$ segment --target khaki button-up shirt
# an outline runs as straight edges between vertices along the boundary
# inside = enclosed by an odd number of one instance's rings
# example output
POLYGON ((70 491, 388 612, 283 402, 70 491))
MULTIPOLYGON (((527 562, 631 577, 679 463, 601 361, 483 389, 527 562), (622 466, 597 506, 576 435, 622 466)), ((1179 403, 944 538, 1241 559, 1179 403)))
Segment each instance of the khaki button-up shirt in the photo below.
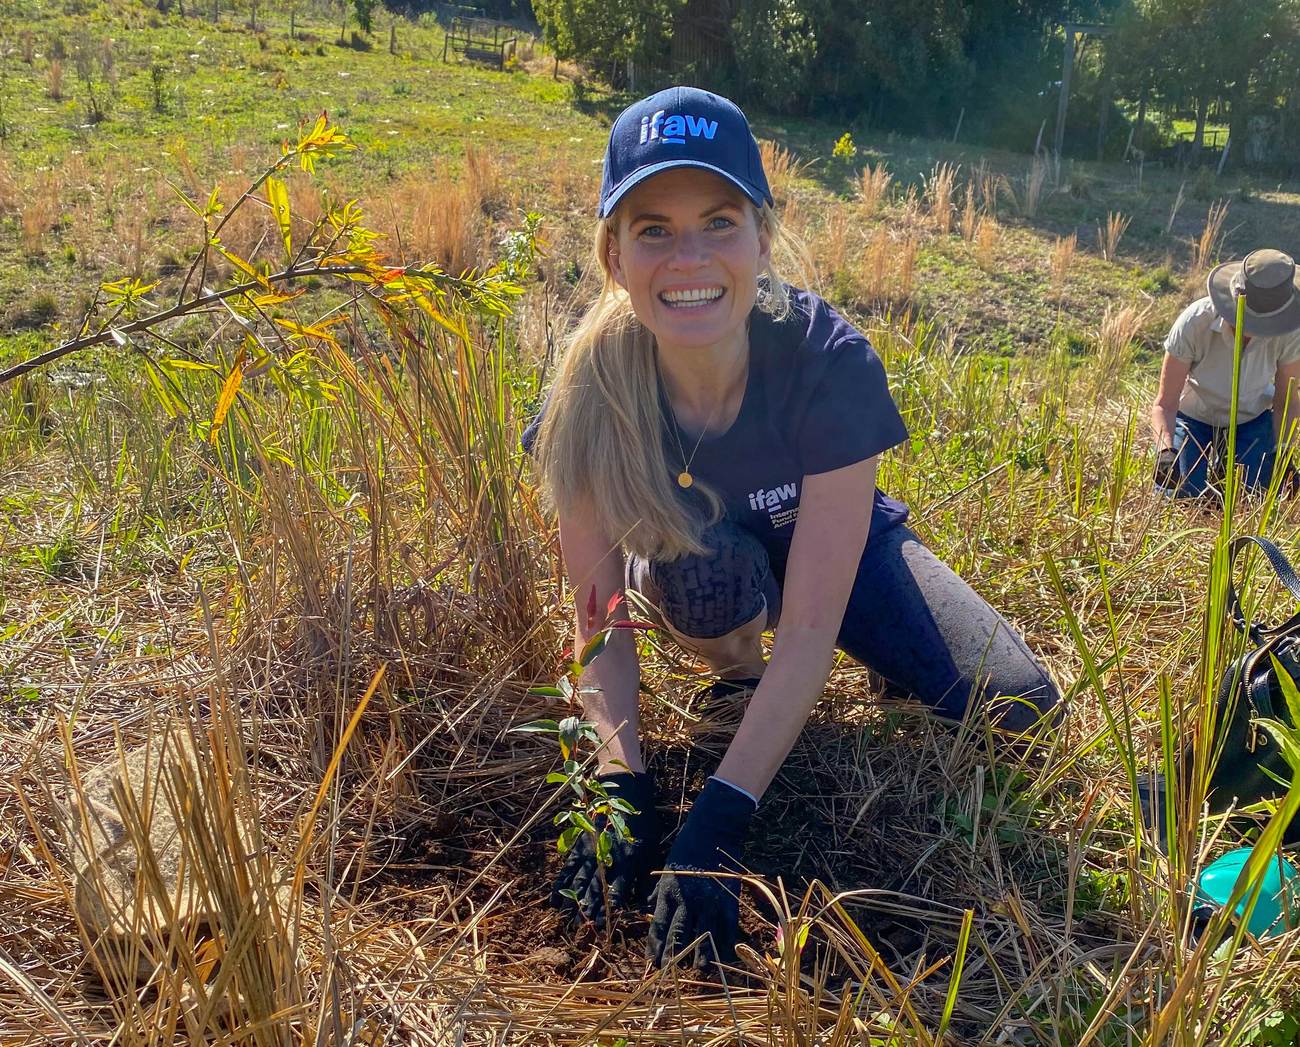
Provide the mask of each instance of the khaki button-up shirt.
MULTIPOLYGON (((1190 365, 1190 374, 1181 396, 1180 411, 1190 417, 1217 427, 1228 426, 1230 419, 1234 342, 1233 327, 1217 314, 1208 296, 1189 305, 1174 323, 1165 342, 1166 352, 1190 365)), ((1300 331, 1283 336, 1252 338, 1243 350, 1239 379, 1238 424, 1248 422, 1271 408, 1277 367, 1300 360, 1300 331)))

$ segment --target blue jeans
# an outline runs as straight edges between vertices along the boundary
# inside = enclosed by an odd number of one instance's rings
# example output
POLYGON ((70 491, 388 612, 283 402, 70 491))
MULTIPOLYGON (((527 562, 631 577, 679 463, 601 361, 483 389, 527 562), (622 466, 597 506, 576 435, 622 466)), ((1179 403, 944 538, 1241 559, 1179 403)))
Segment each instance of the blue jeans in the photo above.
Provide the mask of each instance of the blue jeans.
MULTIPOLYGON (((871 538, 858 567, 837 640, 837 647, 884 678, 895 689, 916 698, 942 716, 960 719, 970 702, 996 697, 1023 698, 1024 702, 1010 704, 997 718, 1005 728, 1026 730, 1060 701, 1057 687, 1013 627, 936 556, 905 526, 899 525, 871 538)), ((630 559, 627 582, 655 605, 664 621, 686 637, 720 637, 750 622, 767 606, 767 628, 775 628, 780 614, 780 591, 784 576, 783 549, 767 549, 757 536, 726 518, 705 531, 702 541, 713 552, 666 563, 630 559)))
MULTIPOLYGON (((1173 493, 1175 497, 1199 497, 1211 486, 1210 467, 1214 463, 1218 477, 1222 475, 1227 455, 1227 427, 1216 427, 1178 412, 1174 436, 1174 447, 1178 454, 1179 482, 1173 493)), ((1244 469, 1244 484, 1249 489, 1266 488, 1270 482, 1273 472, 1276 444, 1271 409, 1253 419, 1238 423, 1236 431, 1236 461, 1244 469)))

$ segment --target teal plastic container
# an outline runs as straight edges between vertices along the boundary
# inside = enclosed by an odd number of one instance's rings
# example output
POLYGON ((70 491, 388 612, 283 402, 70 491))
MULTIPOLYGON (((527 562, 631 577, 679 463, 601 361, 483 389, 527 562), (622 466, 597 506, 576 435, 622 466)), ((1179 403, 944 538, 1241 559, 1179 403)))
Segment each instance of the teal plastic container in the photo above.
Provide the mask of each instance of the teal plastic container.
MULTIPOLYGON (((1254 909, 1246 926, 1248 931, 1258 939, 1283 934, 1300 923, 1300 872, 1284 857, 1275 854, 1266 867, 1263 885, 1254 909)), ((1221 856, 1203 870, 1197 883, 1196 896, 1201 920, 1207 921, 1214 911, 1226 905, 1252 852, 1250 848, 1238 848, 1221 856)), ((1235 913, 1239 918, 1244 912, 1249 898, 1248 893, 1237 905, 1235 913)))

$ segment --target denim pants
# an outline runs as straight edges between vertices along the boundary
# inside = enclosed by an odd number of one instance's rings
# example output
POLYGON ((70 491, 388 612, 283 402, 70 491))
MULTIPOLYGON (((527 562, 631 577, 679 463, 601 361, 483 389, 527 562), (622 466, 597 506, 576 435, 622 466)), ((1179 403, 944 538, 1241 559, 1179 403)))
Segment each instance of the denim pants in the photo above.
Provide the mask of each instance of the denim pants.
MULTIPOLYGON (((1220 473, 1227 454, 1227 427, 1216 427, 1178 412, 1174 435, 1174 448, 1178 454, 1179 482, 1173 493, 1175 497, 1197 497, 1205 493, 1210 484, 1209 467, 1212 461, 1217 462, 1220 473)), ((1236 433, 1236 461, 1244 469, 1244 484, 1248 488, 1266 488, 1272 479, 1276 447, 1272 410, 1267 410, 1252 420, 1238 423, 1236 433)))
MULTIPOLYGON (((998 718, 1003 727, 1025 730, 1059 702, 1059 691, 1016 631, 956 574, 929 551, 909 528, 899 525, 872 537, 861 558, 836 642, 840 649, 884 678, 894 688, 926 704, 942 717, 961 719, 969 703, 995 697, 1024 699, 1008 703, 998 718)), ((726 518, 705 531, 702 542, 712 553, 668 562, 645 561, 634 557, 628 561, 628 583, 657 607, 664 621, 686 637, 717 638, 750 622, 766 607, 768 629, 778 625, 784 565, 755 535, 726 518)))

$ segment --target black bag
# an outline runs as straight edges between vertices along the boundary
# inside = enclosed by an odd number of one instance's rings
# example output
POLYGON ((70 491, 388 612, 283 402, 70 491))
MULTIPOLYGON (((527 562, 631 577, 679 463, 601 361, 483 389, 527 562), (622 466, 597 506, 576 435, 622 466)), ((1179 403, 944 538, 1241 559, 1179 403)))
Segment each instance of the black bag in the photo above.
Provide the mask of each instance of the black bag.
MULTIPOLYGON (((1208 802, 1212 812, 1223 812, 1235 803, 1240 806, 1283 795, 1285 790, 1269 772, 1287 782, 1293 773, 1273 739, 1256 721, 1270 718, 1295 727, 1271 657, 1275 657, 1294 682, 1300 687, 1300 609, 1283 623, 1270 629, 1257 621, 1247 621, 1236 586, 1229 575, 1228 601, 1233 623, 1247 638, 1252 648, 1226 667, 1217 693, 1216 750, 1220 753, 1209 783, 1208 802)), ((1283 586, 1300 603, 1300 578, 1277 546, 1255 535, 1235 538, 1230 547, 1230 571, 1241 551, 1252 544, 1262 551, 1283 586)), ((1186 753, 1185 768, 1190 770, 1190 752, 1186 753)), ((1291 830, 1300 829, 1300 819, 1291 830)))

